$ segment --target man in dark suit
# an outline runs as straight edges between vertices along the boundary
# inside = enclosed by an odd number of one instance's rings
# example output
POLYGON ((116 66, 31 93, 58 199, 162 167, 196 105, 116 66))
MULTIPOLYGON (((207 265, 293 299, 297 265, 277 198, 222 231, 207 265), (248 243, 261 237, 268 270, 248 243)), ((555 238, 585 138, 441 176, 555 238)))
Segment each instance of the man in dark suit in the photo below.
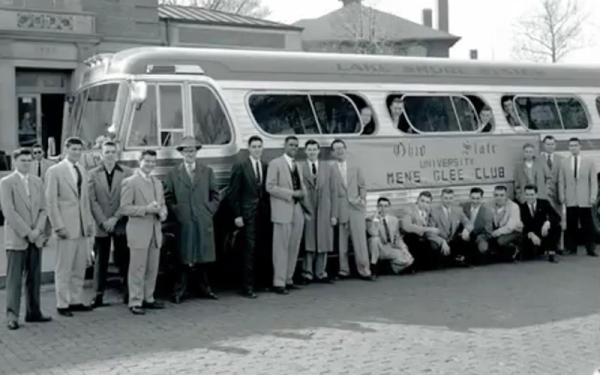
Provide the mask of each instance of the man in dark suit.
POLYGON ((255 266, 269 265, 260 271, 261 276, 270 279, 271 268, 270 253, 270 242, 271 224, 269 218, 269 197, 266 192, 265 185, 267 166, 261 159, 263 150, 263 140, 257 136, 251 136, 248 141, 249 157, 242 159, 233 165, 229 186, 229 197, 234 217, 235 226, 239 229, 239 243, 242 250, 242 295, 251 298, 257 298, 255 291, 255 266))
POLYGON ((32 146, 32 151, 33 161, 31 171, 30 173, 45 181, 45 177, 47 170, 55 163, 49 160, 44 157, 44 152, 43 148, 41 144, 36 144, 32 146))
POLYGON ((193 276, 197 276, 198 293, 203 297, 215 300, 218 298, 211 288, 209 283, 207 266, 216 261, 214 230, 213 225, 213 216, 218 207, 220 199, 213 170, 196 160, 197 151, 203 147, 192 137, 184 137, 177 149, 183 156, 183 163, 170 171, 165 181, 165 198, 167 206, 174 215, 178 225, 178 279, 175 285, 172 298, 174 303, 179 303, 186 297, 189 281, 193 276))
POLYGON ((129 255, 125 233, 125 224, 126 218, 120 213, 121 184, 124 179, 132 175, 131 169, 117 164, 118 149, 115 143, 111 141, 105 141, 101 149, 102 159, 101 164, 90 171, 89 197, 92 214, 96 223, 95 245, 96 255, 94 270, 94 284, 95 296, 91 306, 98 307, 109 305, 103 301, 103 297, 106 285, 107 273, 112 241, 114 248, 114 262, 118 265, 123 284, 126 285, 126 281, 129 255))
POLYGON ((547 254, 549 262, 556 263, 555 255, 561 233, 560 221, 561 219, 548 200, 538 198, 538 193, 537 186, 533 185, 526 185, 524 188, 524 196, 525 200, 521 205, 520 211, 523 224, 523 257, 526 259, 531 259, 545 253, 547 254))
POLYGON ((12 154, 16 171, 0 180, 0 204, 5 216, 5 243, 7 259, 6 289, 8 329, 14 330, 19 328, 18 319, 19 315, 23 273, 26 275, 26 322, 46 322, 52 319, 43 315, 40 309, 41 249, 48 237, 45 231, 47 218, 42 180, 29 174, 32 160, 31 152, 26 149, 18 149, 12 154))

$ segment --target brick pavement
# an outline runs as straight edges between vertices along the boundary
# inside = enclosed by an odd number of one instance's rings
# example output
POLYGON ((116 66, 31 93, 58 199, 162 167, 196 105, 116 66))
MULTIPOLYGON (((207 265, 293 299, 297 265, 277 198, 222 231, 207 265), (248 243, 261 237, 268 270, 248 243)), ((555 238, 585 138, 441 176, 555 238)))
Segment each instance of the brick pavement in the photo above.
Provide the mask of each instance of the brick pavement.
MULTIPOLYGON (((378 282, 346 281, 333 285, 312 285, 287 297, 263 293, 258 300, 247 300, 230 293, 223 293, 220 302, 194 300, 140 317, 131 316, 124 305, 118 304, 89 313, 78 313, 75 318, 55 318, 54 322, 42 325, 27 324, 16 332, 0 327, 0 374, 383 374, 516 374, 588 375, 600 364, 600 260, 581 256, 564 258, 559 265, 538 262, 441 271, 401 277, 382 277, 378 282)), ((43 298, 45 312, 54 314, 53 288, 44 287, 43 298)), ((4 311, 4 292, 0 292, 0 309, 4 311)), ((117 302, 118 296, 110 295, 112 302, 117 302)))

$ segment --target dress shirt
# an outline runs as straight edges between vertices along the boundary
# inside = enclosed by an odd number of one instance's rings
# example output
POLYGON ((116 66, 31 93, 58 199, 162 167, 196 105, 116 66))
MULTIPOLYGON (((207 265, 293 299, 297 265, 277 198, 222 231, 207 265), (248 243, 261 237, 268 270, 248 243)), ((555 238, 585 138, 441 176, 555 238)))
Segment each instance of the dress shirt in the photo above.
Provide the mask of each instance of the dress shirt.
MULTIPOLYGON (((79 167, 78 163, 73 163, 67 159, 67 164, 71 173, 73 180, 77 186, 78 178, 78 174, 76 170, 75 171, 75 166, 79 167)), ((81 169, 80 170, 81 172, 81 169)))
POLYGON ((194 173, 196 168, 196 164, 195 162, 191 163, 184 162, 184 165, 187 173, 190 178, 191 179, 193 180, 194 173))
POLYGON ((575 156, 573 155, 571 156, 571 160, 572 168, 574 172, 574 175, 579 176, 580 174, 580 169, 582 161, 582 157, 580 153, 579 155, 575 156), (575 157, 577 157, 577 166, 575 164, 575 157), (577 168, 577 170, 575 170, 575 168, 576 166, 577 168))
POLYGON ((338 161, 337 163, 344 185, 347 185, 347 162, 345 161, 338 162, 340 161, 338 161))
POLYGON ((479 208, 480 210, 481 205, 477 205, 479 206, 472 206, 470 212, 470 217, 472 224, 475 221, 478 214, 479 208))
POLYGON ((30 196, 29 180, 29 176, 25 174, 23 174, 18 171, 17 172, 17 173, 19 176, 25 187, 25 190, 28 197, 30 196))
POLYGON ((318 174, 319 168, 319 162, 318 160, 312 161, 308 160, 310 172, 315 176, 318 174))
POLYGON ((292 169, 293 171, 295 164, 295 160, 291 158, 291 157, 286 154, 284 154, 284 157, 291 171, 292 169))
POLYGON ((252 169, 258 182, 262 182, 262 165, 259 159, 255 159, 254 157, 250 156, 250 160, 252 167, 252 169))

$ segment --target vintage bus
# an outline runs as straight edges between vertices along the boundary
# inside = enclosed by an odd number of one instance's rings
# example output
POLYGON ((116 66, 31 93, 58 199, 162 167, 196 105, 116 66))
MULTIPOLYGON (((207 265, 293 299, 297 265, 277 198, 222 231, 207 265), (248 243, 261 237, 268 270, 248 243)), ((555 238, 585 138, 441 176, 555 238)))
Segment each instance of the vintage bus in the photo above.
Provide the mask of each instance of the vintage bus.
POLYGON ((420 190, 429 189, 435 194, 443 187, 450 186, 464 199, 472 186, 481 186, 488 193, 495 184, 511 184, 514 165, 520 157, 522 145, 527 142, 539 143, 541 137, 552 133, 558 141, 559 150, 566 151, 568 137, 579 136, 585 151, 600 163, 600 68, 582 66, 493 63, 405 57, 153 47, 142 47, 90 58, 79 71, 68 122, 64 126, 63 137, 80 136, 92 147, 100 137, 108 135, 122 144, 122 160, 133 165, 141 149, 156 149, 160 159, 158 173, 163 174, 181 158, 173 149, 184 135, 193 136, 205 146, 197 153, 200 160, 213 168, 222 187, 226 187, 231 166, 238 154, 243 153, 250 135, 260 135, 264 140, 267 160, 281 153, 284 138, 293 133, 301 142, 313 138, 321 143, 323 157, 328 157, 328 146, 333 139, 342 138, 347 142, 350 155, 364 169, 368 186, 368 209, 373 210, 377 196, 387 195, 396 206, 413 201, 420 190))

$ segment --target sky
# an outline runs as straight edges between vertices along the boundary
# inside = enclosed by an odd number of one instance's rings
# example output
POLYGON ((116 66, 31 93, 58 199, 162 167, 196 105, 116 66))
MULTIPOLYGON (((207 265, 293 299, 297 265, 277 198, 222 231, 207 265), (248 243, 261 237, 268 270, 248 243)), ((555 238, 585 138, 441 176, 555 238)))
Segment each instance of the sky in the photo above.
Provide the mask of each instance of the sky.
MULTIPOLYGON (((515 60, 512 51, 514 35, 513 28, 518 19, 535 9, 540 0, 450 0, 450 33, 463 38, 451 49, 451 58, 469 59, 469 50, 478 49, 479 59, 500 61, 515 60)), ((304 18, 315 18, 337 9, 343 4, 338 0, 262 0, 272 11, 268 18, 275 21, 291 23, 304 18)), ((585 47, 571 53, 562 61, 572 63, 600 63, 600 0, 577 0, 588 15, 584 29, 583 43, 585 47)), ((422 23, 422 8, 432 8, 434 13, 434 27, 436 26, 437 0, 366 0, 364 4, 369 4, 380 10, 385 11, 418 23, 422 23)))

